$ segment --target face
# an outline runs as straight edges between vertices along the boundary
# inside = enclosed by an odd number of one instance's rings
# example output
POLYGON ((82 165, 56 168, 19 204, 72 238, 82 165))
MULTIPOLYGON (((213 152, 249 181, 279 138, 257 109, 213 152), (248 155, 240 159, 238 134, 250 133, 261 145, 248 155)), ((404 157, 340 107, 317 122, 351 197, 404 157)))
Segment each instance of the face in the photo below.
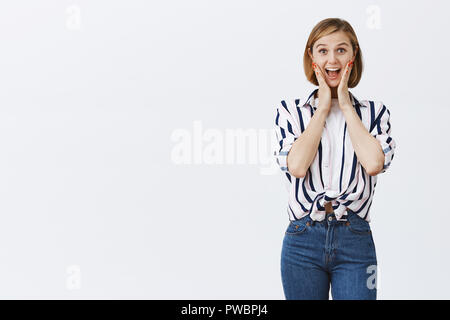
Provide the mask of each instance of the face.
POLYGON ((350 40, 344 31, 338 31, 318 39, 314 44, 312 50, 312 55, 310 47, 309 54, 313 61, 318 65, 325 77, 327 83, 329 87, 338 87, 342 73, 345 68, 347 63, 354 59, 356 55, 352 48, 350 40), (333 70, 337 69, 339 70, 337 72, 333 72, 333 70))

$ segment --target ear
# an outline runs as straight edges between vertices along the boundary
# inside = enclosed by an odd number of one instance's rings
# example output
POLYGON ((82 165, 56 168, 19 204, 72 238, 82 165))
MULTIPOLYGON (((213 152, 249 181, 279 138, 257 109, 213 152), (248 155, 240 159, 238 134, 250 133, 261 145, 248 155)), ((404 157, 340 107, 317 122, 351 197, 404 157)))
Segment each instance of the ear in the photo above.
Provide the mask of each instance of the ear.
POLYGON ((352 60, 354 60, 355 59, 358 52, 359 48, 360 47, 356 46, 353 58, 352 60))
POLYGON ((312 61, 313 59, 313 57, 311 52, 311 48, 309 46, 308 49, 308 54, 311 59, 312 61))

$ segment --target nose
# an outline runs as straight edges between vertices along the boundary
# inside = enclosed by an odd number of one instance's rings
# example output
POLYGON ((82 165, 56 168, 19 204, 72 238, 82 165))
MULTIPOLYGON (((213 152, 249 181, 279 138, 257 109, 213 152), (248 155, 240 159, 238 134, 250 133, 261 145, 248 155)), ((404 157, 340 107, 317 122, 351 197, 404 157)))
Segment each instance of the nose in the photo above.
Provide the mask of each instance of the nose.
POLYGON ((335 65, 337 61, 336 57, 334 53, 330 53, 329 58, 329 64, 331 65, 335 65))

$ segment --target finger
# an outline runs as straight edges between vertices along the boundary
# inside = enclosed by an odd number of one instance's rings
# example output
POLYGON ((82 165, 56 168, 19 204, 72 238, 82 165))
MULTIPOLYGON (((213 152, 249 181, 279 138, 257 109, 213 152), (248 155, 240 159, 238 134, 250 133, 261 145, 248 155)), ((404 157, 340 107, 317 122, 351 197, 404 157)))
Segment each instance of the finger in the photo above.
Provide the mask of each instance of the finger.
POLYGON ((345 79, 348 80, 351 70, 353 66, 353 61, 350 61, 346 66, 345 73, 342 75, 345 76, 345 79))
POLYGON ((352 61, 350 61, 346 66, 343 72, 342 73, 341 79, 339 84, 339 88, 343 88, 343 87, 348 85, 349 74, 350 74, 352 66, 352 61))
POLYGON ((313 62, 313 68, 315 72, 317 80, 318 80, 319 84, 323 84, 325 80, 324 79, 323 75, 319 67, 313 62))
POLYGON ((348 79, 348 74, 349 64, 347 64, 342 73, 339 85, 340 89, 341 88, 345 85, 348 79))

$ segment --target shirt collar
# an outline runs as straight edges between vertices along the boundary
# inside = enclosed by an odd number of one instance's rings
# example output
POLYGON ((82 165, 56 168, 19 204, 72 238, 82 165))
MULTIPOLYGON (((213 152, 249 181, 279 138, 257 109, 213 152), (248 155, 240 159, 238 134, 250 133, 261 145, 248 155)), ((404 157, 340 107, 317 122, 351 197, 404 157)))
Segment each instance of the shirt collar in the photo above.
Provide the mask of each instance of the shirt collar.
MULTIPOLYGON (((304 107, 310 106, 311 108, 312 106, 315 111, 318 108, 312 104, 311 101, 314 97, 315 93, 320 89, 316 88, 309 96, 307 100, 303 106, 304 107)), ((355 108, 358 107, 365 107, 365 105, 361 104, 355 96, 349 91, 351 99, 352 104, 355 108)))

